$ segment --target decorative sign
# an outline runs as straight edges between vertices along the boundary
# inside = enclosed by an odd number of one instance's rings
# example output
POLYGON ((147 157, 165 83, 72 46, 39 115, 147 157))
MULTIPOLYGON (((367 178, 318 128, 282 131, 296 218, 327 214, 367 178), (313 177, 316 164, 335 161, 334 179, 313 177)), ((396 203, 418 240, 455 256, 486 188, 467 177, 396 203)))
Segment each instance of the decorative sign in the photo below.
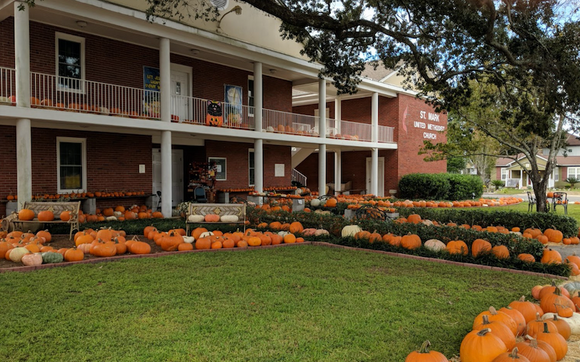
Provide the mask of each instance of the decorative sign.
POLYGON ((423 111, 420 111, 420 121, 414 121, 414 127, 427 130, 423 134, 424 139, 437 140, 437 133, 433 132, 441 132, 445 131, 445 126, 440 125, 431 123, 425 123, 428 122, 440 122, 439 118, 440 114, 423 111))
POLYGON ((159 97, 160 85, 160 73, 158 68, 143 66, 144 88, 143 113, 153 118, 160 118, 160 101, 159 97))
POLYGON ((226 158, 209 157, 208 159, 208 163, 210 168, 210 172, 211 172, 211 168, 214 168, 215 175, 215 179, 219 181, 225 181, 227 176, 226 171, 226 158))
POLYGON ((243 91, 241 86, 227 85, 224 86, 224 103, 225 101, 224 110, 224 123, 231 127, 239 127, 242 122, 242 99, 243 91))
POLYGON ((211 101, 210 99, 207 103, 206 126, 212 126, 221 127, 223 123, 222 103, 217 101, 211 101))
POLYGON ((283 164, 275 164, 275 177, 284 177, 285 173, 285 165, 283 164))

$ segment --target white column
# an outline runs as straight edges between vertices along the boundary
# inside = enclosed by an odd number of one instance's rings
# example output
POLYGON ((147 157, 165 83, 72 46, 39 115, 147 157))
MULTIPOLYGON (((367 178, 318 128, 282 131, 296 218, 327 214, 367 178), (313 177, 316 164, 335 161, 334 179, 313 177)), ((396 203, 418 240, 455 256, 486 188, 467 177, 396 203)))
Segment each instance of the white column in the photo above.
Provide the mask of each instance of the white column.
POLYGON ((378 94, 379 93, 375 92, 372 95, 371 116, 371 123, 372 127, 371 130, 372 134, 371 136, 372 142, 378 142, 378 101, 379 99, 378 94))
POLYGON ((165 122, 171 122, 171 111, 172 113, 171 104, 171 76, 170 53, 170 40, 166 38, 160 38, 160 45, 159 59, 160 67, 160 92, 161 120, 165 122))
POLYGON ((161 190, 162 194, 161 196, 162 200, 161 211, 166 218, 172 216, 172 148, 171 131, 162 131, 161 136, 161 190))
POLYGON ((376 196, 378 193, 378 148, 373 148, 372 150, 371 165, 371 180, 370 184, 371 186, 371 190, 366 191, 376 196))
POLYGON ((31 145, 31 123, 30 119, 18 119, 16 125, 17 170, 17 186, 18 204, 22 204, 26 201, 30 201, 32 197, 32 178, 31 145))
MULTIPOLYGON (((27 5, 24 5, 24 10, 19 10, 20 2, 14 2, 14 9, 15 57, 16 81, 16 95, 18 107, 30 107, 30 48, 29 25, 29 9, 27 5)), ((30 201, 32 197, 32 178, 31 145, 31 119, 18 119, 16 123, 16 144, 17 178, 17 193, 20 206, 26 201, 30 201)))
POLYGON ((256 139, 254 142, 254 188, 256 192, 263 192, 264 185, 263 184, 263 170, 264 166, 263 161, 263 139, 256 139))
POLYGON ((319 163, 318 172, 319 182, 318 186, 319 192, 319 196, 321 196, 325 195, 326 189, 326 144, 323 144, 319 145, 319 163))
POLYGON ((319 136, 322 138, 326 138, 326 100, 326 81, 323 79, 319 79, 319 136))
POLYGON ((340 135, 341 133, 341 99, 340 97, 336 97, 335 100, 335 117, 336 123, 335 127, 337 128, 337 131, 340 135))
POLYGON ((335 178, 334 176, 335 182, 335 189, 336 191, 340 191, 342 182, 341 177, 342 170, 341 169, 342 162, 341 159, 342 154, 340 149, 339 149, 335 151, 335 178))
MULTIPOLYGON (((171 131, 162 131, 161 136, 161 143, 160 147, 161 153, 161 180, 162 204, 161 206, 164 217, 172 217, 172 211, 172 135, 171 131)), ((170 54, 170 40, 166 38, 161 38, 159 45, 160 83, 160 105, 161 109, 160 114, 162 122, 171 122, 171 77, 170 54)))
POLYGON ((261 132, 263 128, 262 121, 263 99, 263 88, 262 67, 262 63, 256 61, 254 64, 254 115, 255 129, 257 132, 261 132))

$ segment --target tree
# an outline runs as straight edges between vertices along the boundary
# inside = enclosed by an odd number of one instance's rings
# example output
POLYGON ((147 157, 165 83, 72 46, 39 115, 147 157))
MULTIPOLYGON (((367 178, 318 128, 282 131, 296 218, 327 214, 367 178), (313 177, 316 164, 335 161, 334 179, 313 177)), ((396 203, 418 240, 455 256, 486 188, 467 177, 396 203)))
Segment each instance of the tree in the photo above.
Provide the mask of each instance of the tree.
POLYGON ((467 162, 465 157, 457 156, 455 157, 448 157, 447 160, 447 172, 452 173, 459 173, 463 170, 465 169, 466 165, 467 162))
MULTIPOLYGON (((503 97, 492 103, 503 111, 497 123, 511 118, 518 134, 528 133, 528 146, 524 147, 520 139, 511 139, 513 132, 502 133, 493 138, 488 128, 480 130, 492 138, 508 140, 505 145, 518 152, 526 148, 534 152, 548 140, 551 152, 558 148, 560 127, 570 114, 576 114, 580 105, 580 31, 579 10, 574 0, 287 0, 243 0, 248 4, 283 21, 280 29, 282 36, 303 43, 304 54, 323 65, 321 76, 332 78, 341 93, 355 93, 369 53, 375 54, 376 64, 381 63, 387 68, 399 70, 410 82, 417 73, 419 77, 414 86, 421 90, 421 96, 433 104, 437 110, 454 110, 471 102, 471 81, 488 83, 501 89, 503 97), (561 6, 567 6, 565 14, 561 6)), ((179 19, 188 16, 214 22, 219 14, 208 0, 147 0, 147 16, 179 19)), ((538 201, 545 199, 546 183, 535 166, 529 171, 536 195, 545 194, 538 201)), ((541 201, 537 210, 545 210, 541 201)), ((30 5, 35 0, 26 0, 30 5)))

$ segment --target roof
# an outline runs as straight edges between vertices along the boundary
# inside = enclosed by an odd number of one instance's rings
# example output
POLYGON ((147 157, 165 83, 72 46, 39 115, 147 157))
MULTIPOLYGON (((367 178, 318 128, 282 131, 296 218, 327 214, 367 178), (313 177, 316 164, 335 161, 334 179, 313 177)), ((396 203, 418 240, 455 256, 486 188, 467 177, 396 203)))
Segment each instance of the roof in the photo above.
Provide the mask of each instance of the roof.
POLYGON ((566 138, 566 142, 568 146, 580 146, 580 140, 578 136, 574 135, 575 134, 568 133, 568 137, 566 138))
MULTIPOLYGON (((556 162, 557 166, 580 166, 580 156, 556 156, 556 162)), ((511 164, 515 162, 512 158, 498 158, 496 161, 496 167, 507 167, 511 164)), ((545 157, 538 155, 536 156, 545 160, 545 157)), ((520 155, 518 158, 522 158, 520 155)))
POLYGON ((392 69, 387 69, 383 64, 379 62, 375 70, 374 65, 376 63, 371 62, 367 62, 366 66, 361 75, 362 77, 376 81, 380 82, 386 77, 391 74, 396 71, 392 69))

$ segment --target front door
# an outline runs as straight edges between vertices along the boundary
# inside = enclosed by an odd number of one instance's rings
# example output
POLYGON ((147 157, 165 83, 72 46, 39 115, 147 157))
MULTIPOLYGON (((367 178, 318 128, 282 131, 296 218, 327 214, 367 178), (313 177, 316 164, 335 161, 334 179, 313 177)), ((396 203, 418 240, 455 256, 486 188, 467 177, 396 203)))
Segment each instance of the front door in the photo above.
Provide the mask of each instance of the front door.
MULTIPOLYGON (((184 200, 183 167, 183 150, 179 149, 172 149, 172 206, 175 207, 184 200)), ((153 162, 152 166, 153 180, 152 190, 154 195, 157 195, 157 191, 161 191, 162 187, 161 162, 161 153, 159 148, 153 148, 152 152, 153 152, 152 158, 153 162)), ((155 209, 156 205, 154 202, 153 206, 155 209)), ((162 199, 165 196, 161 195, 162 199)))
MULTIPOLYGON (((378 166, 377 195, 375 196, 384 196, 384 157, 378 157, 378 166)), ((366 193, 370 193, 371 187, 371 168, 372 158, 366 158, 366 193)))
POLYGON ((171 94, 175 97, 172 97, 173 104, 172 111, 172 121, 182 122, 191 119, 189 109, 190 104, 189 91, 190 87, 189 80, 190 78, 188 73, 171 69, 171 94))

